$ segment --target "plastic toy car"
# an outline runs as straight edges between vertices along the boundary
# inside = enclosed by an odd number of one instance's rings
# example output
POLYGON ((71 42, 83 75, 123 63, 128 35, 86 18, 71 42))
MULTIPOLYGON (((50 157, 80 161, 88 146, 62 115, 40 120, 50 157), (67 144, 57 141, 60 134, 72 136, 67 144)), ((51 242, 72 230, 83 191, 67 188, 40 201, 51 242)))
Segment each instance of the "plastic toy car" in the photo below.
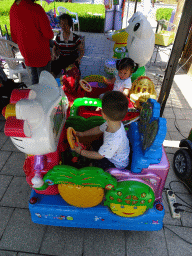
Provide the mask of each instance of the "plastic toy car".
POLYGON ((183 181, 191 193, 192 193, 192 129, 187 139, 184 139, 180 141, 180 148, 179 150, 175 152, 173 160, 173 168, 175 172, 175 173, 180 180, 183 181))
MULTIPOLYGON (((39 84, 23 90, 15 90, 11 98, 12 109, 9 105, 4 111, 6 117, 5 134, 10 137, 16 147, 27 155, 24 165, 24 169, 27 181, 33 188, 29 202, 29 208, 33 222, 48 225, 71 227, 94 228, 144 231, 145 230, 160 230, 163 224, 164 208, 162 201, 162 193, 169 168, 169 163, 162 145, 166 134, 166 120, 160 117, 160 104, 151 98, 143 105, 139 121, 131 123, 127 133, 131 144, 131 164, 129 168, 122 170, 115 168, 104 171, 100 168, 91 167, 89 160, 82 158, 70 149, 71 142, 75 142, 75 130, 81 131, 89 129, 104 122, 101 116, 93 116, 86 118, 77 114, 81 105, 101 107, 101 100, 92 98, 75 99, 74 106, 71 110, 70 117, 66 119, 67 100, 61 87, 58 86, 54 78, 45 71, 41 73, 39 84), (67 127, 73 127, 67 131, 67 127)), ((81 142, 88 148, 92 141, 97 138, 89 137, 81 142)))
MULTIPOLYGON (((100 75, 92 75, 88 76, 83 79, 80 78, 80 73, 78 68, 74 65, 70 65, 65 71, 65 72, 61 78, 61 81, 62 87, 67 97, 68 97, 69 105, 71 107, 75 99, 78 98, 86 97, 93 98, 99 98, 99 96, 107 91, 111 90, 113 89, 113 85, 107 85, 106 87, 105 77, 100 75)), ((132 83, 137 77, 143 75, 143 71, 138 72, 140 71, 137 70, 133 75, 132 83)), ((134 108, 134 107, 133 103, 129 100, 129 108, 134 108)))

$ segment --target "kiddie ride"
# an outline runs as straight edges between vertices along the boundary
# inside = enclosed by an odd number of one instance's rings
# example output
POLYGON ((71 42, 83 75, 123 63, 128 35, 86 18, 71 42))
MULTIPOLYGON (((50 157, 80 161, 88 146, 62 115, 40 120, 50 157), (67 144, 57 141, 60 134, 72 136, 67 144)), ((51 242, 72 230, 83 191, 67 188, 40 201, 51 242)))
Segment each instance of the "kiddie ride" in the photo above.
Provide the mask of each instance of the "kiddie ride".
MULTIPOLYGON (((98 75, 91 75, 86 77, 82 80, 81 78, 80 80, 80 75, 79 71, 75 65, 70 65, 65 71, 65 72, 61 77, 58 82, 62 85, 62 88, 68 100, 68 105, 69 105, 67 113, 67 118, 70 114, 70 110, 74 103, 75 99, 79 98, 86 97, 86 96, 90 98, 98 99, 101 94, 105 93, 105 92, 113 89, 113 84, 107 85, 106 87, 106 79, 104 76, 98 75)), ((92 115, 101 117, 101 112, 100 110, 96 111, 97 105, 93 104, 93 106, 92 107, 88 106, 85 104, 85 106, 79 106, 78 113, 78 115, 82 116, 86 118, 92 116, 92 115)), ((128 97, 130 111, 127 114, 123 121, 127 122, 126 123, 139 118, 139 110, 135 109, 134 105, 130 100, 128 97)), ((140 73, 137 73, 136 76, 140 76, 140 73)), ((73 113, 71 110, 71 114, 73 113)))
MULTIPOLYGON (((152 28, 149 22, 145 16, 141 12, 136 12, 129 21, 129 26, 125 29, 119 30, 106 37, 115 42, 114 49, 114 57, 107 66, 105 64, 105 70, 110 74, 114 73, 116 69, 116 60, 121 59, 126 56, 125 52, 121 51, 127 46, 128 56, 136 62, 139 66, 136 72, 133 73, 131 77, 132 83, 140 77, 145 75, 145 66, 150 59, 153 53, 154 46, 155 40, 155 36, 152 28), (112 70, 111 72, 111 62, 112 60, 112 70)), ((106 85, 106 77, 98 75, 93 75, 85 77, 84 80, 80 80, 80 73, 78 69, 74 65, 70 65, 65 71, 62 77, 61 82, 64 91, 67 97, 69 102, 69 106, 71 107, 75 99, 87 96, 87 97, 92 98, 99 98, 99 95, 104 93, 109 90, 113 90, 113 85, 106 85)), ((133 97, 130 96, 131 100, 136 101, 135 99, 136 93, 140 98, 139 93, 143 95, 142 102, 145 97, 149 98, 148 95, 153 95, 152 99, 156 97, 155 90, 147 91, 149 87, 145 86, 142 90, 139 85, 133 92, 133 97)), ((133 103, 129 100, 129 108, 134 109, 133 103)), ((107 63, 107 59, 105 63, 107 63)))
MULTIPOLYGON (((76 98, 88 97, 91 98, 99 98, 100 94, 106 93, 105 92, 113 89, 113 84, 106 84, 106 79, 104 76, 98 75, 92 75, 85 77, 81 80, 79 69, 73 64, 68 67, 65 70, 64 74, 60 77, 60 82, 69 102, 69 106, 72 106, 73 103, 76 98)), ((132 82, 133 82, 139 77, 143 75, 143 72, 140 72, 140 70, 138 70, 133 74, 132 78, 132 82)), ((133 108, 133 105, 130 101, 129 106, 129 107, 133 108)))
MULTIPOLYGON (((94 106, 101 107, 101 100, 92 98, 76 99, 70 112, 70 116, 66 121, 67 99, 62 89, 51 75, 45 71, 41 73, 39 84, 22 90, 14 90, 10 99, 10 103, 3 112, 6 119, 5 128, 5 134, 10 137, 15 146, 21 151, 27 154, 24 166, 24 170, 28 184, 33 187, 29 203, 29 208, 33 222, 40 224, 71 227, 110 229, 147 231, 160 230, 163 224, 164 208, 162 201, 162 193, 169 168, 168 160, 162 144, 166 135, 166 119, 159 117, 160 105, 154 99, 150 99, 144 104, 140 114, 140 120, 130 124, 128 132, 131 147, 130 168, 122 170, 115 168, 104 171, 100 168, 90 167, 90 161, 80 156, 70 149, 76 141, 75 130, 82 131, 89 129, 104 122, 101 116, 93 116, 86 118, 78 115, 79 106, 94 106)), ((88 148, 94 138, 86 137, 81 143, 88 148)))
MULTIPOLYGON (((100 95, 108 91, 113 89, 113 84, 106 85, 106 77, 99 75, 91 75, 86 77, 82 80, 80 79, 80 75, 79 71, 75 65, 70 65, 65 71, 64 75, 60 79, 59 84, 61 84, 64 92, 67 97, 69 105, 67 116, 69 116, 70 110, 74 103, 75 99, 84 97, 95 98, 99 98, 100 95)), ((129 97, 128 99, 129 103, 129 110, 126 116, 123 121, 127 123, 127 121, 131 121, 137 119, 139 116, 139 105, 146 101, 150 98, 156 99, 156 93, 154 85, 151 79, 145 76, 141 76, 141 72, 137 70, 132 77, 132 82, 133 82, 129 97), (137 106, 137 109, 134 107, 137 106)), ((96 106, 89 108, 85 103, 85 106, 79 106, 78 115, 82 116, 87 118, 93 115, 101 116, 101 111, 94 111, 94 107, 96 110, 96 106)))

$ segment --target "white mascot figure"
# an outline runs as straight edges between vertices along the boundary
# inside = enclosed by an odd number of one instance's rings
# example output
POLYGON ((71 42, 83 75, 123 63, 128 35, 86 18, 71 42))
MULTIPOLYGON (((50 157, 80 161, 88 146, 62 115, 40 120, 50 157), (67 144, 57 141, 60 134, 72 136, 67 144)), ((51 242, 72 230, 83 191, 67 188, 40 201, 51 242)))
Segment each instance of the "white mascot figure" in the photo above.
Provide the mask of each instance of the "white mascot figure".
POLYGON ((155 35, 149 22, 145 16, 140 12, 136 12, 129 21, 129 26, 125 29, 128 34, 127 45, 128 53, 128 57, 129 57, 139 64, 140 67, 146 65, 147 63, 150 59, 153 53, 155 41, 155 35))
MULTIPOLYGON (((68 102, 67 98, 64 94, 62 87, 60 87, 53 76, 48 71, 42 71, 40 76, 39 83, 31 86, 26 89, 17 89, 13 90, 10 98, 10 102, 3 110, 3 114, 6 118, 5 129, 4 128, 5 135, 10 137, 14 145, 21 151, 28 155, 24 165, 27 181, 34 188, 38 188, 43 186, 44 182, 42 179, 43 175, 50 169, 51 169, 54 163, 59 164, 57 149, 60 137, 66 118, 66 114, 68 106, 68 102)), ((57 194, 58 192, 55 188, 54 193, 57 194)))
POLYGON ((128 56, 132 59, 141 67, 147 64, 147 63, 150 59, 153 53, 155 41, 155 35, 149 22, 145 16, 140 12, 136 12, 131 18, 129 21, 129 24, 127 28, 107 33, 106 35, 108 39, 115 42, 114 49, 117 47, 121 47, 126 46, 128 51, 128 56))
POLYGON ((39 83, 31 86, 26 89, 17 89, 13 90, 10 100, 10 104, 8 104, 4 110, 4 114, 6 119, 5 127, 4 131, 6 136, 10 137, 14 145, 21 151, 30 155, 43 155, 56 151, 61 131, 65 121, 67 105, 65 102, 66 97, 65 96, 62 87, 59 87, 54 77, 48 71, 43 71, 40 76, 39 83))

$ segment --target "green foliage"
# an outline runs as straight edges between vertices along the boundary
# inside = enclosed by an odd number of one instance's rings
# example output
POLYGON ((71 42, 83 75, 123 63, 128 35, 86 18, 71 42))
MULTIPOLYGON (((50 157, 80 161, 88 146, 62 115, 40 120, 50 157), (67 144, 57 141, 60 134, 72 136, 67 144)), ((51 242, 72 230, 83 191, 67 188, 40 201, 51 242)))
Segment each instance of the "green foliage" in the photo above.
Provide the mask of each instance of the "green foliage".
POLYGON ((102 33, 104 30, 104 15, 103 17, 92 15, 84 15, 82 18, 80 15, 79 19, 80 27, 81 31, 88 32, 102 33))
POLYGON ((12 5, 14 1, 12 0, 1 0, 0 3, 0 25, 3 32, 4 33, 6 33, 4 25, 5 26, 6 24, 9 32, 10 34, 10 26, 9 17, 9 13, 11 6, 12 5))
POLYGON ((171 8, 159 8, 156 12, 156 19, 157 21, 162 20, 163 20, 163 19, 168 21, 170 20, 173 9, 171 8))
POLYGON ((177 4, 179 0, 161 0, 162 3, 167 4, 177 4))
MULTIPOLYGON (((66 8, 72 12, 76 12, 78 15, 80 26, 80 30, 86 32, 93 32, 100 33, 104 31, 105 10, 104 5, 82 4, 74 3, 73 3, 55 2, 55 6, 57 15, 59 15, 57 9, 60 5, 66 8)), ((54 9, 54 3, 50 3, 52 4, 43 4, 45 10, 47 13, 50 9, 54 9)), ((41 1, 37 1, 38 4, 41 1)))
MULTIPOLYGON (((86 4, 71 3, 59 2, 55 2, 56 13, 58 14, 57 7, 62 6, 66 8, 72 12, 77 12, 78 14, 80 25, 80 29, 81 31, 90 32, 96 32, 100 33, 104 31, 105 10, 104 5, 86 4)), ((14 0, 0 0, 0 25, 4 33, 6 32, 4 26, 6 23, 9 32, 10 34, 10 29, 9 12, 11 7, 14 2, 14 0)), ((47 12, 52 9, 54 9, 54 3, 49 4, 49 6, 44 0, 42 5, 43 9, 47 12)), ((41 4, 41 1, 37 1, 36 3, 41 4)))
MULTIPOLYGON (((78 16, 83 16, 84 14, 89 12, 94 13, 98 13, 103 15, 105 14, 105 10, 104 5, 99 5, 87 4, 71 3, 59 2, 55 2, 55 6, 57 14, 59 14, 57 10, 58 7, 61 6, 65 7, 66 8, 72 12, 77 12, 78 14, 78 16)), ((46 12, 50 10, 50 9, 54 9, 54 3, 50 3, 49 5, 44 2, 43 3, 43 7, 46 12)), ((38 4, 40 4, 40 1, 37 1, 38 4)))
MULTIPOLYGON (((132 0, 129 2, 136 2, 136 0, 132 0)), ((141 2, 141 0, 137 0, 137 2, 141 2)))
POLYGON ((7 33, 6 32, 5 27, 5 23, 7 25, 7 29, 8 29, 10 35, 10 27, 9 16, 1 16, 0 19, 0 24, 3 34, 7 33))

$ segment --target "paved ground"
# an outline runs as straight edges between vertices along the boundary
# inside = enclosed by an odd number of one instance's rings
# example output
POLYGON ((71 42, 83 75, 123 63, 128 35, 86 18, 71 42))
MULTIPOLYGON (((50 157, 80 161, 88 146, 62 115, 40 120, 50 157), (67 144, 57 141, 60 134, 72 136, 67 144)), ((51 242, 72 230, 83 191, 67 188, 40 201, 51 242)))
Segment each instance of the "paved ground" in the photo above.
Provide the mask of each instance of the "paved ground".
MULTIPOLYGON (((72 228, 45 226, 34 224, 31 220, 28 208, 28 201, 30 193, 30 189, 26 181, 22 168, 24 160, 24 154, 18 151, 4 134, 3 130, 5 121, 0 115, 0 218, 0 256, 24 256, 45 255, 74 256, 136 256, 140 255, 147 256, 190 256, 192 253, 192 245, 184 241, 185 240, 192 242, 192 222, 191 213, 185 212, 181 214, 181 219, 173 219, 170 214, 166 198, 165 192, 163 192, 163 198, 165 209, 164 228, 157 232, 144 232, 101 230, 72 228), (179 238, 178 235, 184 239, 179 238)), ((170 162, 170 168, 165 187, 168 188, 171 182, 172 189, 182 198, 192 206, 192 197, 181 183, 179 183, 172 169, 172 161, 174 153, 177 149, 176 147, 182 138, 187 136, 192 126, 192 103, 187 101, 182 92, 184 81, 189 95, 189 88, 192 84, 190 78, 181 71, 176 75, 168 102, 164 112, 164 116, 167 120, 167 125, 168 131, 165 142, 167 155, 170 162)), ((112 52, 113 43, 107 41, 103 34, 95 34, 81 33, 85 38, 85 54, 81 66, 82 77, 91 74, 101 74, 105 75, 104 68, 104 61, 111 56, 112 52)), ((162 79, 159 75, 164 75, 164 71, 167 59, 167 56, 159 56, 156 63, 151 62, 147 69, 147 75, 152 78, 156 86, 157 91, 160 90, 162 79)), ((24 76, 24 80, 28 84, 28 80, 24 76)), ((178 198, 177 202, 182 202, 178 198)))

